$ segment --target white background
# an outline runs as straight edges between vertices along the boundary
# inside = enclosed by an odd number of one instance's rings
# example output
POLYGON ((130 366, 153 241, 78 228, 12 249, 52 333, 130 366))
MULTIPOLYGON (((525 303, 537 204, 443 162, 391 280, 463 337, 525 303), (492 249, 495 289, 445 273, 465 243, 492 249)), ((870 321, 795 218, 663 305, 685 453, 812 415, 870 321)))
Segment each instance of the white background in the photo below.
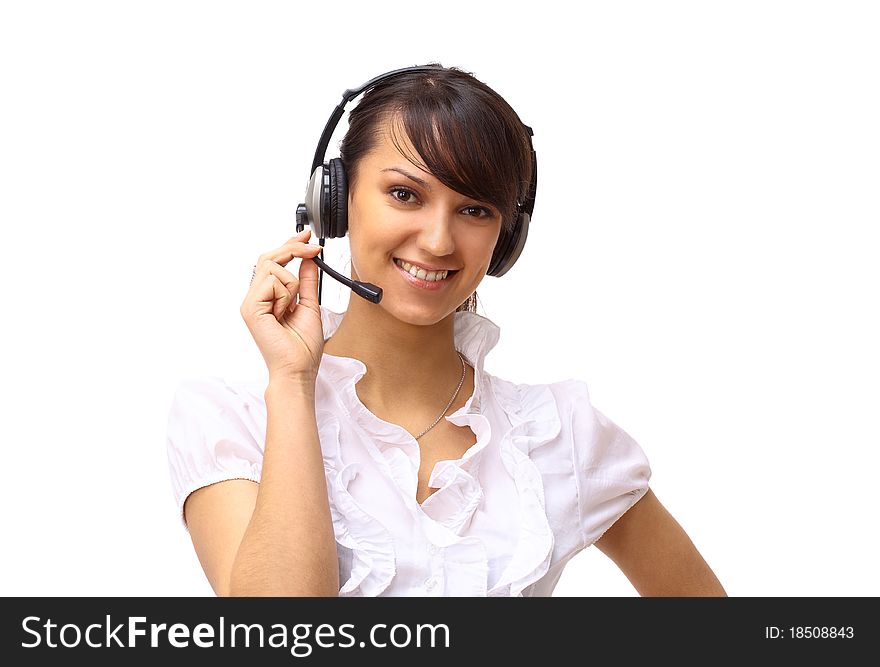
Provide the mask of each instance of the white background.
MULTIPOLYGON (((534 130, 540 168, 537 204, 526 251, 510 274, 482 283, 480 312, 500 324, 502 340, 486 360, 487 371, 516 382, 588 381, 593 403, 639 441, 653 465, 652 488, 694 541, 731 596, 879 595, 875 482, 880 461, 877 226, 880 221, 880 44, 877 5, 869 2, 586 2, 576 17, 569 3, 176 2, 4 2, 0 11, 0 261, 2 300, 3 541, 0 592, 5 595, 212 595, 172 501, 165 451, 166 414, 175 385, 184 377, 215 375, 232 380, 258 377, 265 365, 238 312, 256 257, 291 237, 317 139, 342 91, 390 69, 436 61, 469 70, 503 95, 534 130)), ((628 580, 595 548, 572 560, 556 590, 558 596, 636 595, 628 580)), ((346 295, 325 280, 325 305, 344 310, 346 295)), ((346 242, 334 241, 325 256, 343 268, 346 242)))

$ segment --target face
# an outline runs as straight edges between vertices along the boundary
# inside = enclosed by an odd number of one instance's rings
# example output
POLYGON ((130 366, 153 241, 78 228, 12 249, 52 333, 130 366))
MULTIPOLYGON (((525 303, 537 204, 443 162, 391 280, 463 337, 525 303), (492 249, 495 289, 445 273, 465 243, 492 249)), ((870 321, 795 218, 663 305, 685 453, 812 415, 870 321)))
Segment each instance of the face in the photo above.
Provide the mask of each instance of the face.
MULTIPOLYGON (((501 215, 495 207, 460 194, 444 185, 430 173, 418 168, 399 152, 386 126, 373 150, 365 156, 357 167, 357 179, 349 194, 349 236, 352 258, 352 278, 382 286, 384 296, 378 305, 402 321, 422 325, 433 324, 452 313, 477 287, 486 274, 501 227, 501 215), (449 270, 445 279, 442 270, 449 270)), ((402 131, 396 133, 406 152, 416 155, 402 131)))

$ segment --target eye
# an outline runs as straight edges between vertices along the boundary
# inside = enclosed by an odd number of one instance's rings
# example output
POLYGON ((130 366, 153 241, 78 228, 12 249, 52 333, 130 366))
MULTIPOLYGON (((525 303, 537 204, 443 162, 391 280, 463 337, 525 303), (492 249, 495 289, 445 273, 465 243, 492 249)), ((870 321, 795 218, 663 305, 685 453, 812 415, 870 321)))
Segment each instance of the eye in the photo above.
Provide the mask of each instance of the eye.
POLYGON ((406 204, 412 203, 411 198, 417 197, 415 193, 407 188, 401 187, 394 187, 389 190, 389 194, 398 202, 406 204))
POLYGON ((474 217, 485 218, 490 218, 494 217, 494 212, 487 208, 480 206, 472 205, 474 206, 469 206, 464 209, 468 215, 473 215, 474 217))

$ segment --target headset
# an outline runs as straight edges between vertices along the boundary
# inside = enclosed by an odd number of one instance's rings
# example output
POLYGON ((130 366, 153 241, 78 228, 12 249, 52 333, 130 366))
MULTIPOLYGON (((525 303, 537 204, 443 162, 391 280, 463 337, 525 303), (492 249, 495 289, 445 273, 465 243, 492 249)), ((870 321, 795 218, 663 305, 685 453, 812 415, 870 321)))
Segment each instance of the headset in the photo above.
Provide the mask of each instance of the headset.
MULTIPOLYGON (((420 66, 392 70, 371 79, 359 87, 344 91, 341 102, 336 107, 327 122, 316 149, 312 165, 312 172, 306 191, 304 203, 299 204, 296 210, 296 228, 299 233, 309 224, 322 247, 326 238, 342 238, 348 231, 348 183, 342 159, 336 158, 324 162, 329 141, 345 110, 346 104, 379 83, 406 73, 443 71, 441 66, 420 66)), ((487 275, 499 277, 505 274, 518 259, 524 247, 535 202, 537 179, 537 160, 532 140, 533 130, 523 123, 528 135, 532 160, 532 175, 527 195, 523 202, 518 202, 514 224, 509 232, 503 225, 493 252, 487 275)), ((323 262, 323 250, 313 260, 320 267, 318 301, 320 305, 323 272, 350 288, 358 295, 373 303, 380 303, 383 289, 370 283, 355 281, 331 268, 323 262)))

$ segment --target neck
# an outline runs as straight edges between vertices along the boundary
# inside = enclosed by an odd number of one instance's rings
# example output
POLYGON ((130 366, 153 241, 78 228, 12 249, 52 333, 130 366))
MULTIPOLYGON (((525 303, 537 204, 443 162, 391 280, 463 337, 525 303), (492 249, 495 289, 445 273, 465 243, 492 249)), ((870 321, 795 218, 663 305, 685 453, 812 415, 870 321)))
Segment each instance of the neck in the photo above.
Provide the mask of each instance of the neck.
MULTIPOLYGON (((462 365, 454 346, 454 312, 433 325, 415 325, 400 321, 382 308, 353 295, 340 325, 324 346, 324 353, 358 359, 365 364, 367 371, 355 387, 359 397, 370 411, 388 421, 420 424, 433 421, 453 395, 461 379, 462 365)), ((466 361, 465 381, 449 412, 464 404, 473 391, 473 373, 466 361)))

